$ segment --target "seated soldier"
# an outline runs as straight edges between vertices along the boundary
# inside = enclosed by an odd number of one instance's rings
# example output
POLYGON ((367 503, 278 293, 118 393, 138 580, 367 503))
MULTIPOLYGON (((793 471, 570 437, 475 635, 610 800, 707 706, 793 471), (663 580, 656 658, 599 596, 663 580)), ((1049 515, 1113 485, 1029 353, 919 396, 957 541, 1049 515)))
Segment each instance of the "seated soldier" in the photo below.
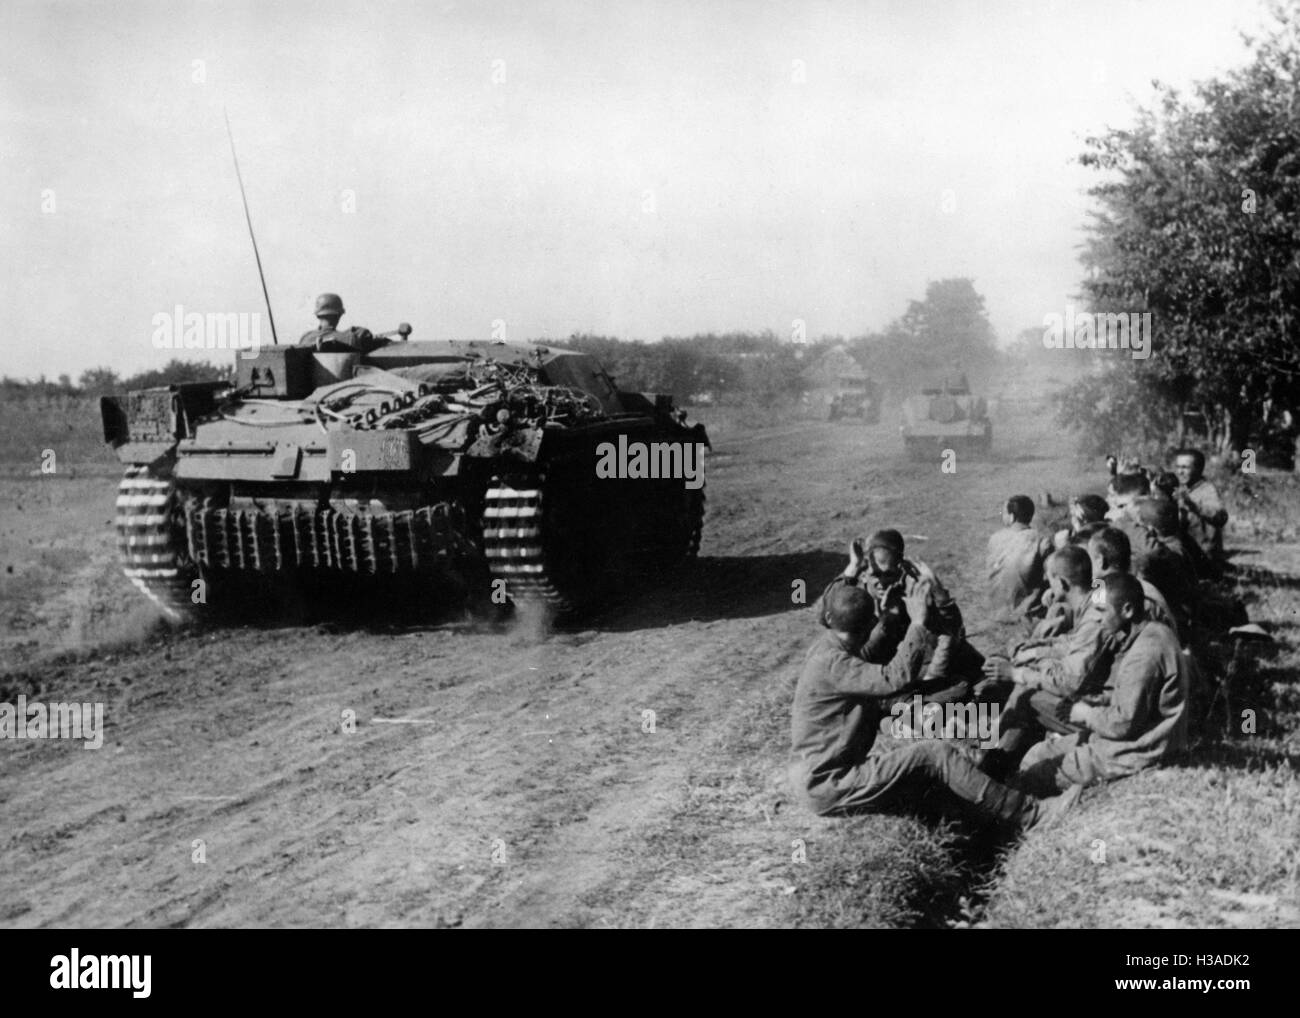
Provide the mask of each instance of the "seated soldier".
POLYGON ((1143 543, 1132 545, 1133 573, 1140 578, 1149 581, 1161 591, 1180 626, 1180 632, 1184 632, 1199 595, 1197 572, 1189 548, 1194 542, 1184 542, 1179 535, 1178 510, 1172 501, 1144 499, 1135 504, 1138 520, 1145 532, 1143 543))
MULTIPOLYGON (((837 583, 825 594, 826 630, 809 649, 792 704, 791 733, 794 761, 789 769, 791 786, 817 814, 825 815, 907 809, 935 799, 944 811, 961 813, 1014 830, 1024 830, 1060 814, 1078 795, 1064 796, 1058 805, 1048 805, 991 779, 953 741, 922 739, 901 744, 877 735, 892 700, 914 689, 925 690, 924 672, 928 638, 920 622, 911 623, 893 658, 885 665, 864 661, 861 648, 877 622, 874 603, 860 585, 837 583)), ((931 595, 928 581, 919 580, 903 595, 909 619, 925 616, 931 595)))
POLYGON ((1039 606, 1045 586, 1043 572, 1044 560, 1051 551, 1051 540, 1035 531, 1031 526, 1035 510, 1034 502, 1026 495, 1014 495, 1003 506, 1003 528, 992 535, 988 541, 987 560, 990 607, 1003 619, 1019 619, 1034 612, 1039 606))
MULTIPOLYGON (((1013 663, 1031 664, 1047 658, 1069 658, 1069 637, 1099 620, 1099 615, 1090 603, 1094 585, 1091 559, 1083 547, 1071 545, 1049 556, 1046 571, 1049 587, 1046 597, 1049 604, 1048 616, 1036 626, 1027 638, 1011 639, 1006 656, 1013 663)), ((986 661, 985 674, 991 674, 986 661)))
POLYGON ((1071 537, 1070 544, 1080 547, 1086 551, 1088 543, 1098 533, 1109 528, 1109 523, 1104 519, 1100 521, 1090 522, 1082 526, 1071 537))
MULTIPOLYGON (((1208 651, 1207 640, 1212 633, 1245 621, 1244 610, 1239 602, 1204 589, 1183 571, 1180 579, 1169 579, 1169 570, 1159 576, 1174 593, 1175 600, 1170 600, 1151 578, 1136 574, 1135 564, 1138 560, 1122 531, 1103 530, 1090 539, 1089 551, 1093 558, 1094 582, 1116 572, 1134 574, 1144 590, 1147 616, 1172 628, 1183 654, 1189 685, 1197 699, 1205 694, 1208 676, 1214 670, 1213 657, 1208 651)), ((1168 565, 1172 571, 1179 569, 1171 558, 1152 559, 1148 556, 1147 565, 1168 565)), ((1166 510, 1148 510, 1161 512, 1160 529, 1167 529, 1169 520, 1166 510)), ((1152 531, 1147 534, 1152 541, 1160 541, 1159 532, 1152 531)), ((1144 545, 1142 554, 1148 554, 1149 545, 1144 545)))
POLYGON ((1147 600, 1136 577, 1113 572, 1095 594, 1104 611, 1102 626, 1106 641, 1113 647, 1114 659, 1100 693, 1063 701, 1056 717, 1062 722, 1083 730, 1036 744, 1025 756, 1014 781, 1018 788, 1040 796, 1123 777, 1171 759, 1186 746, 1188 681, 1186 661, 1171 628, 1146 616, 1147 600))
POLYGON ((1151 496, 1161 500, 1176 501, 1176 491, 1179 485, 1178 476, 1169 471, 1161 471, 1153 478, 1151 486, 1151 496))
POLYGON ((1093 602, 1091 559, 1081 547, 1071 545, 1051 555, 1047 568, 1053 607, 1060 607, 1058 632, 1041 623, 1034 635, 1011 646, 1009 658, 989 658, 985 663, 985 679, 976 693, 986 694, 991 686, 1011 687, 1001 717, 1002 734, 997 747, 984 756, 984 770, 997 778, 1011 772, 1025 751, 1048 731, 1069 732, 1056 718, 1060 702, 1100 688, 1111 662, 1102 629, 1102 612, 1093 602))
MULTIPOLYGON (((929 566, 903 557, 904 541, 896 530, 880 530, 865 541, 855 540, 850 544, 849 561, 843 573, 831 581, 827 589, 844 584, 861 587, 873 600, 877 623, 864 648, 864 659, 881 664, 888 662, 893 656, 911 622, 905 606, 905 597, 918 583, 925 582, 931 593, 926 619, 921 620, 927 627, 930 655, 927 664, 927 674, 932 679, 948 677, 954 687, 977 678, 983 658, 966 640, 960 609, 929 566)), ((953 688, 953 696, 964 695, 970 688, 953 688)))
POLYGON ((1107 495, 1108 510, 1105 519, 1109 525, 1124 532, 1128 538, 1135 554, 1146 539, 1146 531, 1137 521, 1137 504, 1142 500, 1149 498, 1151 489, 1148 475, 1137 473, 1118 474, 1111 479, 1107 495))
POLYGON ((1150 497, 1151 485, 1148 476, 1143 473, 1126 473, 1113 476, 1108 483, 1106 499, 1107 508, 1105 519, 1113 524, 1117 520, 1133 518, 1132 507, 1139 499, 1150 497))
MULTIPOLYGON (((1132 554, 1130 542, 1125 533, 1112 527, 1107 527, 1093 534, 1088 541, 1087 549, 1091 559, 1094 585, 1098 585, 1109 576, 1117 573, 1131 574, 1132 554)), ((1136 577, 1146 597, 1145 616, 1168 626, 1177 633, 1177 621, 1162 593, 1149 581, 1136 577)))
POLYGON ((1222 530, 1228 519, 1228 514, 1214 485, 1203 477, 1205 462, 1204 454, 1195 449, 1181 449, 1176 453, 1174 471, 1181 483, 1175 494, 1175 499, 1180 507, 1184 528, 1212 562, 1218 563, 1223 557, 1222 530))
POLYGON ((1069 544, 1080 543, 1079 539, 1081 531, 1090 524, 1104 522, 1109 507, 1105 499, 1095 494, 1086 494, 1071 498, 1069 506, 1070 516, 1068 528, 1055 532, 1053 543, 1055 548, 1059 549, 1069 544))
POLYGON ((1199 684, 1205 681, 1205 669, 1216 670, 1215 652, 1209 645, 1232 628, 1249 622, 1244 606, 1238 598, 1207 583, 1214 571, 1211 562, 1195 542, 1181 533, 1177 506, 1174 502, 1149 500, 1138 505, 1139 518, 1148 529, 1152 542, 1133 555, 1133 574, 1149 581, 1163 593, 1179 625, 1178 634, 1189 660, 1192 688, 1200 693, 1199 684))
POLYGON ((857 551, 857 581, 875 602, 877 613, 882 617, 886 614, 900 615, 904 613, 902 606, 906 595, 922 578, 917 565, 905 557, 905 544, 902 536, 896 529, 877 530, 865 541, 851 547, 851 561, 857 551))
POLYGON ((1162 507, 1158 510, 1153 509, 1139 510, 1139 517, 1144 511, 1151 517, 1150 521, 1143 520, 1160 543, 1186 562, 1197 581, 1214 579, 1219 574, 1215 566, 1201 548, 1184 529, 1181 513, 1174 499, 1156 500, 1162 507), (1155 518, 1158 511, 1159 515, 1158 526, 1155 518))

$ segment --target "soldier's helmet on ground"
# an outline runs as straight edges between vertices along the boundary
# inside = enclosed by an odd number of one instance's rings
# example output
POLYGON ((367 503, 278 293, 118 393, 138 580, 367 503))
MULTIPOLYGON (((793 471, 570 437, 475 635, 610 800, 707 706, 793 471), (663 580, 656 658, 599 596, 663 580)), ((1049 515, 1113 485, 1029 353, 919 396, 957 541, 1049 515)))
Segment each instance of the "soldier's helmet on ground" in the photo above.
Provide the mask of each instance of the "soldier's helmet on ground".
POLYGON ((328 316, 341 317, 345 312, 341 297, 333 293, 324 293, 317 297, 315 315, 319 317, 328 316))

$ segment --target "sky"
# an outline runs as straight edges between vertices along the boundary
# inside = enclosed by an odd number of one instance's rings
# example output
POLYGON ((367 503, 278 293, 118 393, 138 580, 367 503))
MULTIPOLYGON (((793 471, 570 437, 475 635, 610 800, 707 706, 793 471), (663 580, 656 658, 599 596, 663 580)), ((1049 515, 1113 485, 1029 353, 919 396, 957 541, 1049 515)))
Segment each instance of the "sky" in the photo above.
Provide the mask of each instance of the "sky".
MULTIPOLYGON (((732 330, 858 335, 885 327, 936 279, 971 276, 1002 342, 1062 311, 1080 285, 1079 248, 1093 174, 1076 163, 1086 136, 1128 123, 1156 79, 1183 87, 1246 62, 1240 35, 1265 21, 1257 0, 966 0, 838 3, 684 2, 347 3, 336 0, 188 3, 5 0, 0 26, 0 297, 10 322, 1 375, 50 378, 104 364, 129 375, 177 355, 153 345, 157 314, 259 312, 264 308, 222 116, 230 117, 280 340, 292 342, 311 327, 315 294, 340 292, 352 323, 385 332, 408 320, 416 338, 562 338, 578 331, 638 339, 732 330)), ((224 362, 224 351, 180 353, 224 362)))

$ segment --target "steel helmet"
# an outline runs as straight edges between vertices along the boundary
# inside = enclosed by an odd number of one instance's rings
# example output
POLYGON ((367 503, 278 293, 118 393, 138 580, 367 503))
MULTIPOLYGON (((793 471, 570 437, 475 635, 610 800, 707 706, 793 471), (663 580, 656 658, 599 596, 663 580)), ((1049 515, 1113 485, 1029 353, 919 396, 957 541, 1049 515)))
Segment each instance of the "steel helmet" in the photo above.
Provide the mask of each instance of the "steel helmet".
POLYGON ((339 295, 331 293, 323 293, 316 299, 316 309, 315 313, 317 317, 332 315, 341 317, 345 312, 342 300, 339 295))

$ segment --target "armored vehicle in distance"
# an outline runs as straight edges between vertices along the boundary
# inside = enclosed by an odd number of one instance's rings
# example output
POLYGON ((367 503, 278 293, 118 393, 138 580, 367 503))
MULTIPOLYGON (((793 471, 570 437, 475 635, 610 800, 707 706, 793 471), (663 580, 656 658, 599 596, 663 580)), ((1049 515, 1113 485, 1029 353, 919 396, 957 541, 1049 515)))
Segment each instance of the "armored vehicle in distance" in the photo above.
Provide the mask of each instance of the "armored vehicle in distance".
POLYGON ((993 430, 986 399, 971 394, 965 375, 955 380, 944 378, 940 384, 923 388, 920 394, 907 397, 903 403, 903 423, 901 427, 905 450, 915 458, 928 457, 945 449, 975 451, 986 454, 991 451, 993 430))
POLYGON ((864 423, 878 423, 880 419, 880 397, 878 384, 864 376, 840 378, 840 389, 832 398, 829 409, 829 420, 833 421, 846 417, 856 417, 862 419, 864 423))

